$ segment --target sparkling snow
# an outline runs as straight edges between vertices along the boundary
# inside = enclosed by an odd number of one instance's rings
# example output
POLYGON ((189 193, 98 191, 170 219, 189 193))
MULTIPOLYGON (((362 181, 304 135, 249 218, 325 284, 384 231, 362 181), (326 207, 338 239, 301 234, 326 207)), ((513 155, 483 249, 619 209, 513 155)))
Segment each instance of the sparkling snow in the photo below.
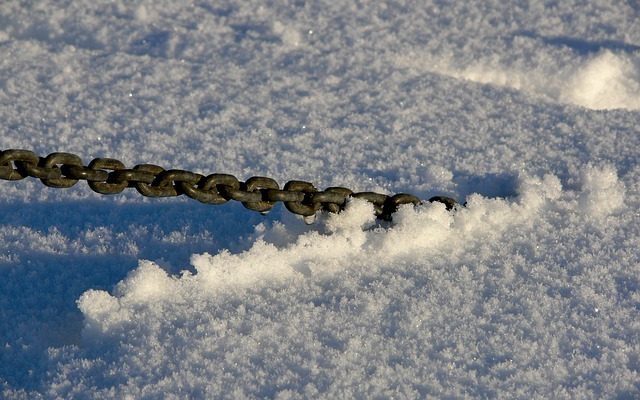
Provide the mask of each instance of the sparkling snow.
POLYGON ((416 2, 104 1, 48 1, 0 3, 0 149, 25 148, 43 155, 56 151, 76 152, 87 162, 94 157, 114 157, 130 165, 149 162, 169 168, 231 173, 243 179, 256 175, 313 181, 320 188, 337 185, 363 190, 453 196, 468 204, 450 213, 439 203, 401 207, 392 223, 375 221, 370 204, 353 199, 341 215, 321 215, 309 226, 279 205, 265 217, 234 204, 207 206, 188 199, 145 199, 130 190, 110 198, 93 193, 84 183, 67 190, 49 189, 34 179, 0 183, 0 397, 9 399, 114 398, 639 398, 640 390, 640 7, 632 1, 588 2, 416 2))

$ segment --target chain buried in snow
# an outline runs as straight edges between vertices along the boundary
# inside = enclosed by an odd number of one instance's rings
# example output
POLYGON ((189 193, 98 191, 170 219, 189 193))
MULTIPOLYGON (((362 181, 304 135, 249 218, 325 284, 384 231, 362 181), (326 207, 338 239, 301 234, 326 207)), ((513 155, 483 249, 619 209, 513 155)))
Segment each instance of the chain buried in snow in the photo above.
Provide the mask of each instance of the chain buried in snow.
MULTIPOLYGON (((401 193, 391 196, 373 192, 355 192, 343 187, 330 187, 322 191, 315 188, 312 183, 295 180, 287 182, 281 190, 276 180, 265 177, 252 177, 244 182, 238 180, 235 176, 226 174, 211 174, 207 176, 189 171, 176 169, 166 170, 159 166, 151 164, 141 164, 128 169, 121 161, 109 158, 96 158, 85 167, 80 157, 74 154, 57 152, 41 158, 31 151, 11 149, 0 152, 0 179, 9 180, 20 180, 29 177, 39 178, 45 186, 56 188, 68 188, 74 185, 80 180, 85 180, 93 191, 103 194, 118 194, 126 188, 134 187, 141 195, 149 197, 167 197, 183 195, 207 204, 223 204, 230 200, 240 201, 246 208, 264 213, 272 209, 277 202, 282 202, 290 212, 307 217, 313 216, 320 210, 337 213, 343 209, 349 197, 364 199, 373 204, 378 218, 389 220, 400 205, 423 203, 419 198, 411 194, 401 193)), ((449 197, 437 196, 428 200, 444 203, 449 211, 459 203, 449 197)))

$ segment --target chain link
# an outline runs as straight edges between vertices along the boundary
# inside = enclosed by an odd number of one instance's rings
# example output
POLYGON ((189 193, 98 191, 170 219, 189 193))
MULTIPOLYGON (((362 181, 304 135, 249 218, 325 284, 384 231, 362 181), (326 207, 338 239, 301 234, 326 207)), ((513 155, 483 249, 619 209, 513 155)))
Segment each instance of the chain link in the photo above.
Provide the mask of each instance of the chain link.
MULTIPOLYGON (((349 197, 363 199, 373 204, 377 216, 382 219, 390 220, 393 213, 403 204, 419 205, 423 202, 417 197, 410 194, 402 193, 391 196, 373 192, 355 192, 345 187, 330 187, 322 191, 316 189, 312 183, 295 180, 287 182, 282 189, 275 180, 265 177, 252 177, 244 182, 238 180, 235 176, 226 174, 216 174, 204 175, 190 171, 175 169, 167 170, 154 164, 140 164, 129 169, 119 160, 108 158, 95 158, 86 167, 79 156, 73 154, 57 152, 42 158, 28 150, 9 149, 0 152, 0 179, 9 180, 19 180, 29 177, 39 178, 44 185, 55 188, 66 188, 74 186, 79 180, 86 181, 93 191, 103 194, 118 194, 126 188, 135 188, 141 195, 149 197, 168 197, 184 195, 206 204, 223 204, 230 200, 240 201, 247 209, 265 213, 272 209, 276 203, 282 202, 290 212, 307 217, 315 215, 319 210, 335 213, 339 213, 344 207, 349 197)), ((442 202, 449 211, 459 205, 454 199, 442 196, 429 198, 429 202, 442 202)))

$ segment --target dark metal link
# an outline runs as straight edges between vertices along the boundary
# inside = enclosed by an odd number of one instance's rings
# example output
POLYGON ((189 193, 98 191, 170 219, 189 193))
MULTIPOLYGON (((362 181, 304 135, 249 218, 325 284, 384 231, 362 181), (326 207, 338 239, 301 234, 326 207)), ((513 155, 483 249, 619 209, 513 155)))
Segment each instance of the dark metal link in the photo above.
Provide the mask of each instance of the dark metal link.
POLYGON ((305 194, 301 192, 297 192, 291 191, 285 186, 285 190, 273 189, 262 189, 263 198, 267 201, 274 202, 300 202, 304 200, 305 194))
POLYGON ((60 178, 62 175, 59 168, 48 168, 40 165, 44 160, 30 151, 20 150, 16 150, 12 158, 17 171, 23 177, 29 176, 42 179, 53 179, 60 178))
POLYGON ((448 211, 449 211, 455 208, 459 203, 455 200, 449 197, 443 196, 435 196, 430 198, 428 201, 431 202, 438 202, 443 203, 448 211))
POLYGON ((363 199, 373 204, 374 208, 375 215, 379 217, 384 217, 384 206, 389 196, 373 192, 360 192, 351 195, 355 198, 363 199))
POLYGON ((345 205, 346 201, 350 194, 343 194, 329 191, 325 190, 320 192, 311 193, 309 196, 309 201, 312 203, 320 203, 328 205, 337 205, 341 207, 345 205))
POLYGON ((374 192, 359 192, 351 195, 351 197, 363 199, 372 203, 375 205, 383 206, 389 197, 388 195, 378 193, 374 192))
POLYGON ((127 187, 131 187, 135 188, 138 183, 143 183, 149 185, 155 180, 156 174, 151 172, 138 169, 134 167, 134 169, 125 169, 112 171, 109 175, 108 182, 119 183, 126 183, 127 187))
POLYGON ((318 192, 314 185, 308 182, 302 181, 290 181, 285 184, 284 191, 299 192, 304 194, 302 200, 292 201, 285 201, 285 206, 290 212, 304 216, 310 216, 315 214, 323 205, 319 202, 310 202, 310 195, 318 192))
MULTIPOLYGON (((140 194, 149 197, 168 197, 177 196, 178 194, 174 186, 170 184, 161 185, 157 180, 160 174, 164 172, 164 168, 151 164, 142 164, 134 166, 133 171, 145 172, 153 175, 153 180, 149 183, 142 181, 136 181, 133 185, 140 194)), ((128 179, 131 186, 132 179, 128 179)))
POLYGON ((238 190, 240 187, 240 183, 236 177, 226 174, 212 174, 202 178, 196 187, 187 186, 181 187, 181 188, 187 196, 207 204, 222 204, 227 202, 231 198, 222 196, 219 188, 224 187, 228 188, 230 190, 238 190))
POLYGON ((334 213, 338 213, 345 208, 347 200, 353 193, 353 191, 347 188, 341 187, 329 187, 322 192, 314 193, 311 201, 323 203, 323 210, 334 213))
POLYGON ((163 188, 173 186, 175 195, 185 194, 184 188, 193 188, 204 176, 190 171, 173 169, 175 170, 170 170, 161 172, 151 185, 163 188))
POLYGON ((60 168, 64 176, 76 180, 84 180, 88 182, 103 182, 107 180, 109 175, 107 171, 92 169, 92 168, 79 165, 73 165, 63 164, 60 168))
POLYGON ((260 194, 260 200, 256 201, 252 200, 242 202, 243 206, 249 209, 263 213, 265 213, 272 209, 275 203, 264 198, 262 192, 258 190, 265 189, 279 189, 278 183, 273 179, 265 177, 251 177, 246 181, 244 189, 247 193, 256 192, 260 194))
POLYGON ((261 192, 257 191, 253 192, 247 192, 245 183, 240 183, 240 187, 237 188, 225 185, 217 185, 219 191, 223 197, 229 200, 233 200, 241 202, 252 202, 256 203, 262 200, 263 197, 261 192))
POLYGON ((42 183, 48 187, 59 188, 68 188, 73 186, 79 181, 77 179, 62 177, 62 170, 60 166, 83 166, 82 159, 76 155, 68 153, 56 152, 58 153, 52 153, 43 159, 40 160, 39 166, 45 169, 57 171, 53 174, 61 177, 51 178, 41 178, 42 183))
POLYGON ((383 213, 381 216, 382 219, 389 220, 391 219, 391 215, 397 211, 399 206, 405 204, 411 204, 416 205, 420 204, 420 199, 413 195, 404 193, 400 193, 395 195, 388 198, 385 203, 383 207, 383 213))
MULTIPOLYGON (((355 192, 343 187, 331 187, 319 192, 312 183, 303 181, 288 181, 282 190, 274 179, 263 177, 253 177, 244 182, 239 181, 235 176, 226 174, 211 174, 206 176, 190 171, 175 169, 167 170, 154 164, 141 164, 129 169, 119 160, 108 158, 97 158, 91 161, 88 166, 84 166, 80 157, 69 153, 53 153, 43 158, 30 151, 11 149, 0 151, 0 179, 9 180, 19 180, 29 176, 41 179, 45 185, 57 188, 64 188, 73 186, 80 180, 86 181, 93 191, 103 194, 114 194, 122 192, 127 187, 135 188, 142 195, 150 197, 166 197, 184 195, 207 204, 222 204, 230 200, 240 201, 246 208, 264 213, 269 212, 277 202, 283 202, 286 208, 293 213, 311 218, 319 209, 338 214, 345 206, 349 197, 364 199, 373 204, 376 215, 382 219, 390 220, 393 213, 403 204, 421 205, 420 199, 414 195, 402 193, 391 196, 373 192, 355 192)), ((433 196, 428 202, 442 202, 448 211, 460 206, 453 198, 442 196, 433 196)))
POLYGON ((0 178, 6 180, 19 180, 23 179, 29 175, 23 169, 19 168, 19 164, 25 165, 28 164, 35 167, 39 161, 39 156, 32 152, 27 150, 12 149, 3 151, 0 154, 0 178))
POLYGON ((95 192, 103 194, 116 194, 122 192, 128 185, 128 180, 115 181, 115 174, 106 171, 111 171, 126 170, 125 166, 121 161, 109 158, 96 158, 90 162, 88 168, 96 171, 107 172, 107 177, 103 180, 97 181, 89 180, 88 183, 89 187, 95 192))
POLYGON ((51 168, 45 168, 38 165, 35 165, 30 162, 16 161, 15 163, 21 173, 31 177, 38 178, 43 181, 51 179, 59 179, 62 175, 62 174, 59 168, 55 169, 51 168))
POLYGON ((413 195, 405 193, 398 193, 400 194, 396 194, 390 198, 390 203, 395 205, 397 207, 401 205, 408 204, 419 205, 422 201, 417 197, 413 195))

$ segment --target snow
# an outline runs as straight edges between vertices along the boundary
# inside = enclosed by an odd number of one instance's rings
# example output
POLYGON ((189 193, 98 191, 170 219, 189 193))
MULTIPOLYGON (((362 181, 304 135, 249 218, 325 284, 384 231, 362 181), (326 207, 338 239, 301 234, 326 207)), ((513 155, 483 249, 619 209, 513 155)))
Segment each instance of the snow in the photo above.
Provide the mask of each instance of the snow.
POLYGON ((603 50, 580 64, 561 68, 559 73, 549 76, 549 71, 543 69, 511 68, 495 63, 487 64, 479 63, 473 64, 460 71, 450 66, 435 70, 436 72, 481 83, 489 83, 495 85, 508 87, 544 97, 551 100, 569 103, 593 109, 625 109, 636 110, 640 108, 640 66, 637 60, 637 56, 632 58, 623 54, 615 54, 608 50, 603 50))
POLYGON ((632 2, 373 2, 94 2, 41 1, 29 3, 3 2, 0 11, 0 149, 25 148, 43 155, 56 151, 76 152, 87 162, 94 157, 114 157, 129 165, 148 162, 171 168, 234 174, 243 179, 256 175, 313 181, 317 187, 346 186, 355 190, 452 196, 467 204, 450 213, 439 203, 401 207, 391 222, 376 221, 370 204, 354 199, 340 215, 320 214, 311 226, 279 205, 265 217, 234 203, 211 207, 183 198, 147 199, 130 190, 115 196, 100 196, 81 183, 68 190, 48 189, 35 179, 0 183, 0 398, 59 398, 640 398, 640 212, 640 94, 640 9, 632 2))

